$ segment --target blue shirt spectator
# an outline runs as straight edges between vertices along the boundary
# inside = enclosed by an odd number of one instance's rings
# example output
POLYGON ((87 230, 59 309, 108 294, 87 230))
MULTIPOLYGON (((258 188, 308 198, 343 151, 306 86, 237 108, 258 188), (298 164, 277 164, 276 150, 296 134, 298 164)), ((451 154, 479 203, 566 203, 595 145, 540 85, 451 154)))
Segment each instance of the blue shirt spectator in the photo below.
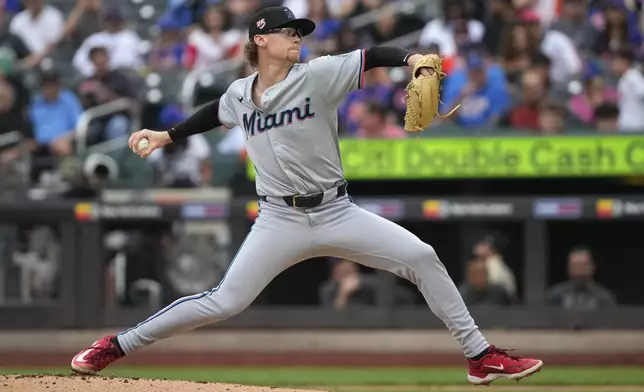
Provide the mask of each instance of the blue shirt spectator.
POLYGON ((341 25, 341 21, 336 20, 332 19, 326 19, 317 24, 316 23, 316 28, 312 34, 314 39, 321 41, 329 39, 339 32, 341 25))
POLYGON ((460 126, 472 128, 494 125, 507 110, 510 102, 510 96, 506 87, 507 83, 505 73, 500 66, 487 64, 480 53, 472 53, 467 55, 465 69, 459 69, 454 71, 445 79, 441 96, 443 103, 439 108, 441 113, 447 112, 460 103, 460 109, 450 117, 460 126))
POLYGON ((365 74, 363 88, 350 92, 339 106, 338 111, 339 124, 341 125, 341 130, 349 135, 353 135, 360 127, 361 120, 366 108, 366 101, 372 101, 387 105, 391 103, 394 88, 386 68, 374 68, 365 74))
POLYGON ((623 0, 605 0, 595 2, 589 13, 589 19, 592 25, 600 32, 595 51, 600 55, 611 52, 621 46, 632 46, 638 54, 641 51, 644 40, 639 28, 638 14, 637 10, 633 9, 623 0))
POLYGON ((200 21, 206 8, 210 5, 214 5, 222 3, 222 0, 168 0, 168 7, 163 17, 168 17, 173 19, 184 28, 200 21))
POLYGON ((4 7, 6 13, 13 15, 21 11, 22 9, 20 0, 0 0, 0 8, 4 7))
POLYGON ((71 92, 61 88, 57 75, 45 75, 41 81, 41 86, 42 92, 34 98, 29 112, 30 118, 33 124, 33 131, 34 137, 39 145, 48 145, 57 139, 70 133, 75 130, 78 121, 82 112, 82 107, 76 96, 71 92))
POLYGON ((352 91, 347 96, 345 100, 341 105, 338 112, 340 120, 344 126, 344 130, 352 134, 356 132, 359 128, 362 110, 366 101, 374 100, 384 104, 390 102, 393 89, 391 86, 379 85, 371 85, 359 90, 352 91))
POLYGON ((178 20, 173 19, 170 15, 166 14, 158 20, 156 25, 160 28, 160 33, 153 43, 147 59, 148 66, 156 70, 178 69, 189 63, 187 58, 188 53, 187 49, 188 47, 182 34, 182 26, 178 20))

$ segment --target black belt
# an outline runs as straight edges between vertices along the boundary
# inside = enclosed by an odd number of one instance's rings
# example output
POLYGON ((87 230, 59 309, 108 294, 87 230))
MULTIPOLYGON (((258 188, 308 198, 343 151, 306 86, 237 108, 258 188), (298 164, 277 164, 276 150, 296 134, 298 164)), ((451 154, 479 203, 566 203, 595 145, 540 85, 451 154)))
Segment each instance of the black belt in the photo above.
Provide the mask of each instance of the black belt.
MULTIPOLYGON (((323 202, 324 192, 311 195, 300 195, 288 196, 282 197, 287 206, 291 207, 304 208, 310 208, 318 206, 323 202)), ((337 187, 337 194, 336 198, 346 195, 347 183, 345 183, 337 187)), ((267 201, 267 196, 262 196, 260 200, 267 201)))

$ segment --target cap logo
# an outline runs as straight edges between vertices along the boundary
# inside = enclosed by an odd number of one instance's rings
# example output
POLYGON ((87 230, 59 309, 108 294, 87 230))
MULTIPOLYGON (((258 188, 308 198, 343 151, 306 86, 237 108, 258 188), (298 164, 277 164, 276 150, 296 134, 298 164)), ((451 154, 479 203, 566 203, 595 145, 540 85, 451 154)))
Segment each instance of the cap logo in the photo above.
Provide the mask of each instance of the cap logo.
POLYGON ((266 22, 264 18, 262 18, 256 22, 256 26, 260 29, 262 29, 266 26, 266 22))
POLYGON ((284 8, 284 11, 289 19, 295 19, 295 17, 292 12, 289 8, 284 8))

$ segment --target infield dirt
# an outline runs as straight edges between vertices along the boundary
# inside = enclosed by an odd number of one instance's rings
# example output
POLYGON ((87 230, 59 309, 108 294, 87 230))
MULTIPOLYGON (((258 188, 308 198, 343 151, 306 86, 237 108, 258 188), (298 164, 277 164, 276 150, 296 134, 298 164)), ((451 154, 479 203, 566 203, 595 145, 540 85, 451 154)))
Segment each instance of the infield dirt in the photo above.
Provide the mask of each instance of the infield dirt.
POLYGON ((268 387, 236 385, 231 384, 158 380, 123 378, 113 378, 98 376, 39 376, 13 375, 9 376, 0 376, 0 391, 7 392, 312 392, 321 392, 306 390, 284 389, 268 387))

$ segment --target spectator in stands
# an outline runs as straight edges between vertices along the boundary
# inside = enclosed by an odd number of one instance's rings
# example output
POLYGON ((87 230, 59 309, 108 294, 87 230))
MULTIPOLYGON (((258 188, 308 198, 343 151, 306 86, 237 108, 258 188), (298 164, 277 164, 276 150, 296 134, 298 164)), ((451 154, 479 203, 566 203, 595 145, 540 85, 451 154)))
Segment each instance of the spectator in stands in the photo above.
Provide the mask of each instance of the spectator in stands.
POLYGON ((168 16, 163 16, 157 23, 160 33, 153 43, 148 57, 147 64, 152 70, 165 70, 180 69, 186 66, 190 68, 194 65, 194 56, 188 51, 186 42, 183 36, 180 24, 168 16))
POLYGON ((511 0, 489 0, 487 3, 489 6, 487 18, 485 20, 484 30, 485 32, 482 40, 488 52, 494 56, 498 56, 503 34, 508 24, 512 23, 516 18, 516 13, 511 0))
POLYGON ((532 59, 535 52, 538 49, 534 42, 526 26, 520 23, 507 24, 501 38, 500 53, 500 63, 506 73, 509 82, 514 83, 518 82, 521 73, 527 69, 532 65, 532 59))
MULTIPOLYGON (((210 145, 203 134, 196 134, 180 142, 170 144, 161 149, 155 150, 148 158, 159 178, 158 184, 165 187, 176 188, 190 188, 208 185, 212 178, 212 171, 210 158, 211 152, 210 145)), ((171 128, 185 119, 185 116, 176 105, 168 105, 160 112, 160 128, 165 129, 171 128)))
POLYGON ((16 111, 24 114, 29 104, 30 98, 30 93, 25 84, 23 71, 34 67, 39 64, 42 58, 42 54, 33 54, 20 37, 9 32, 4 25, 4 14, 0 8, 0 80, 7 83, 11 86, 11 105, 12 111, 16 111))
POLYGON ((369 12, 377 10, 384 8, 386 4, 389 0, 357 0, 355 9, 351 15, 353 17, 369 12))
POLYGON ((16 108, 20 109, 16 104, 15 93, 14 89, 9 83, 2 79, 0 79, 0 135, 13 131, 21 131, 24 127, 25 122, 21 115, 21 110, 16 110, 16 108))
MULTIPOLYGON (((110 69, 110 60, 107 49, 103 47, 95 47, 90 50, 89 55, 93 70, 93 75, 81 83, 78 90, 85 108, 89 108, 111 102, 121 98, 136 98, 136 93, 133 88, 133 81, 121 71, 110 69)), ((92 144, 123 136, 130 132, 131 121, 126 113, 116 113, 99 119, 93 123, 92 136, 92 144)))
POLYGON ((561 32, 570 38, 577 49, 584 54, 589 54, 595 47, 598 35, 598 31, 588 18, 589 7, 588 6, 588 0, 567 0, 563 2, 560 17, 549 27, 553 30, 561 32))
POLYGON ((533 54, 532 63, 532 69, 536 70, 540 74, 542 78, 545 82, 547 89, 550 90, 552 86, 551 75, 550 70, 552 66, 552 62, 549 57, 539 51, 533 54))
POLYGON ((547 30, 542 28, 538 13, 528 9, 519 14, 520 20, 527 25, 534 41, 540 51, 548 57, 551 63, 550 72, 552 87, 562 90, 567 90, 567 83, 581 74, 583 64, 571 39, 563 33, 553 30, 547 30))
MULTIPOLYGON (((168 18, 174 20, 184 28, 188 27, 195 23, 200 19, 207 4, 213 2, 213 0, 168 0, 168 6, 162 18, 168 18)), ((214 2, 218 2, 218 0, 214 0, 214 2)))
POLYGON ((289 8, 297 18, 308 18, 317 22, 312 16, 312 8, 313 8, 322 4, 326 9, 327 7, 325 0, 315 0, 311 1, 307 0, 284 0, 282 4, 285 7, 289 8))
POLYGON ((219 62, 226 59, 232 58, 244 52, 240 49, 243 47, 244 37, 240 30, 232 27, 231 21, 231 17, 225 9, 219 6, 209 6, 205 13, 203 20, 203 27, 196 28, 188 35, 188 43, 194 49, 196 58, 195 60, 194 69, 201 70, 212 69, 219 62))
POLYGON ((21 0, 1 0, 0 3, 0 8, 8 15, 14 15, 21 11, 21 0))
POLYGON ((14 265, 21 269, 20 283, 21 287, 21 299, 25 302, 36 302, 40 300, 55 300, 60 293, 60 289, 61 243, 60 238, 51 227, 43 226, 35 226, 26 232, 26 248, 14 251, 12 257, 14 265))
POLYGON ((319 297, 322 307, 333 308, 337 310, 341 310, 355 306, 372 306, 376 304, 377 282, 377 277, 373 274, 366 274, 361 272, 359 266, 352 261, 340 259, 332 259, 331 276, 319 287, 319 297))
POLYGON ((122 68, 139 69, 143 64, 142 52, 143 48, 141 39, 134 31, 128 28, 121 12, 118 8, 106 10, 103 16, 105 26, 104 30, 89 36, 83 43, 76 53, 72 62, 74 66, 83 76, 88 77, 94 74, 94 67, 89 55, 91 49, 97 47, 102 47, 106 48, 110 59, 110 67, 113 69, 122 68))
POLYGON ((488 269, 485 260, 473 255, 467 262, 466 267, 466 281, 458 288, 464 301, 468 306, 485 305, 509 305, 514 302, 512 297, 502 285, 490 282, 488 269))
POLYGON ((618 100, 620 114, 618 126, 621 132, 644 132, 644 77, 635 62, 635 57, 633 51, 629 48, 624 48, 614 52, 611 62, 611 66, 613 73, 619 77, 618 86, 619 102, 618 100))
POLYGON ((30 124, 28 118, 28 109, 31 99, 30 92, 18 78, 13 78, 8 75, 2 75, 2 70, 0 70, 0 83, 2 91, 3 109, 0 115, 0 134, 16 130, 24 133, 24 135, 31 135, 30 128, 30 124))
POLYGON ((568 280, 558 284, 551 288, 547 294, 547 300, 550 305, 561 307, 571 310, 591 310, 616 305, 616 299, 613 293, 603 286, 594 280, 594 276, 596 268, 592 255, 589 249, 583 247, 579 247, 571 250, 568 257, 568 280))
POLYGON ((623 47, 629 47, 636 51, 641 49, 643 40, 638 24, 637 15, 627 7, 623 0, 605 0, 597 2, 595 9, 591 13, 590 20, 600 32, 594 48, 595 53, 602 55, 607 55, 623 47))
POLYGON ((468 11, 469 14, 472 18, 483 22, 485 18, 486 13, 486 9, 488 6, 488 0, 463 0, 465 7, 468 11))
POLYGON ((65 24, 64 35, 70 38, 74 47, 77 48, 91 35, 99 32, 101 24, 102 7, 101 0, 77 0, 75 6, 69 15, 65 24))
POLYGON ((339 20, 344 20, 349 19, 351 15, 355 14, 357 10, 360 0, 324 0, 333 18, 339 20))
POLYGON ((361 44, 358 36, 348 23, 344 22, 339 29, 338 33, 334 36, 335 40, 335 44, 332 51, 328 52, 328 54, 340 54, 347 53, 352 50, 356 48, 361 46, 361 44))
MULTIPOLYGON (((400 125, 404 124, 404 118, 406 114, 407 105, 407 86, 412 75, 412 70, 409 66, 408 69, 403 69, 399 70, 402 71, 398 77, 392 88, 391 99, 387 104, 392 111, 396 120, 395 122, 400 125)), ((431 128, 441 125, 442 119, 436 116, 430 126, 431 128)), ((450 73, 449 68, 449 63, 443 62, 443 72, 450 73)))
MULTIPOLYGON (((471 42, 469 32, 468 21, 464 19, 460 19, 453 22, 452 30, 453 32, 454 41, 457 50, 457 54, 460 55, 468 50, 471 45, 476 44, 471 42)), ((448 61, 454 61, 459 58, 458 56, 450 57, 448 61)))
POLYGON ((534 68, 526 71, 521 75, 521 92, 518 98, 518 102, 501 121, 501 125, 508 126, 519 129, 539 130, 539 118, 540 106, 547 95, 546 82, 538 71, 534 68))
POLYGON ((536 11, 542 24, 545 28, 549 28, 552 24, 555 21, 561 16, 563 5, 567 0, 519 0, 526 4, 526 6, 531 7, 536 11))
POLYGON ((441 112, 447 112, 460 103, 460 109, 450 117, 459 125, 470 128, 477 128, 495 125, 505 113, 510 103, 505 74, 499 66, 488 63, 487 59, 476 49, 466 55, 466 68, 457 70, 446 77, 441 97, 444 104, 440 105, 441 112))
MULTIPOLYGON (((417 17, 404 15, 399 14, 397 10, 391 9, 383 9, 378 20, 367 28, 367 35, 369 39, 366 45, 371 46, 380 45, 423 28, 424 24, 423 20, 417 17)), ((465 20, 463 24, 467 33, 467 25, 465 20)))
POLYGON ((390 114, 390 109, 385 105, 376 101, 366 102, 364 114, 361 117, 360 126, 355 136, 358 138, 371 138, 382 139, 405 138, 408 136, 405 130, 400 126, 392 122, 393 120, 390 114))
POLYGON ((321 1, 325 1, 328 8, 333 18, 340 20, 347 20, 359 15, 375 10, 380 9, 385 5, 384 3, 389 0, 318 0, 321 1))
POLYGON ((596 108, 594 113, 595 127, 596 130, 601 133, 617 133, 618 131, 619 108, 614 104, 604 103, 596 108))
POLYGON ((50 53, 54 48, 63 35, 64 23, 64 18, 61 12, 56 8, 50 5, 45 4, 45 0, 23 0, 26 9, 16 14, 10 23, 9 27, 9 31, 20 38, 26 44, 30 51, 43 57, 50 53))
POLYGON ((533 10, 537 4, 540 0, 513 0, 513 7, 518 11, 523 11, 527 9, 533 10))
POLYGON ((596 108, 606 103, 616 103, 618 98, 616 89, 605 85, 604 79, 599 75, 594 75, 584 79, 584 89, 581 94, 577 94, 570 100, 569 107, 572 114, 582 123, 587 125, 591 125, 595 122, 594 115, 596 108))
POLYGON ((34 98, 29 111, 30 120, 33 125, 33 135, 37 145, 34 156, 32 175, 32 180, 37 181, 42 170, 53 168, 55 161, 51 158, 60 158, 69 157, 73 151, 72 143, 77 123, 82 112, 81 104, 72 92, 63 88, 57 71, 52 70, 41 73, 40 82, 41 93, 34 98))
POLYGON ((326 3, 323 1, 311 1, 308 12, 309 16, 307 17, 316 23, 316 28, 309 39, 307 39, 306 45, 309 49, 321 54, 333 53, 336 49, 336 42, 335 35, 339 32, 341 25, 341 21, 335 19, 330 16, 326 3))
POLYGON ((489 282, 493 284, 497 284, 503 287, 510 296, 516 296, 517 291, 516 284, 516 279, 512 271, 505 262, 502 255, 501 255, 497 239, 492 236, 486 236, 474 245, 473 254, 485 262, 487 269, 489 282))
POLYGON ((342 133, 346 133, 350 135, 354 134, 360 126, 360 122, 365 109, 365 102, 370 101, 377 101, 383 104, 388 104, 391 100, 391 95, 393 91, 393 84, 386 68, 374 68, 365 73, 364 78, 363 88, 350 92, 340 106, 338 110, 340 130, 342 133))
POLYGON ((566 116, 567 112, 565 107, 552 100, 546 100, 541 106, 539 113, 539 130, 542 134, 547 135, 557 134, 563 131, 566 120, 566 116))
MULTIPOLYGON (((25 115, 25 111, 18 98, 14 88, 10 83, 0 77, 0 138, 5 135, 11 132, 17 131, 19 136, 26 139, 22 142, 28 145, 28 140, 31 136, 31 127, 25 115)), ((0 166, 8 162, 13 160, 19 156, 19 150, 17 147, 21 144, 21 140, 16 140, 16 142, 1 146, 0 149, 0 166)))
POLYGON ((231 15, 231 27, 240 31, 244 31, 248 28, 249 18, 261 9, 263 5, 261 0, 228 0, 222 3, 226 8, 227 12, 231 15))
POLYGON ((419 47, 426 48, 433 44, 439 45, 439 50, 442 56, 451 58, 458 54, 458 48, 455 40, 453 27, 457 21, 461 20, 466 22, 468 36, 471 43, 478 43, 482 41, 485 31, 485 27, 482 22, 471 18, 464 6, 463 1, 443 1, 443 17, 433 19, 427 23, 421 33, 419 40, 419 47))
POLYGON ((40 63, 45 53, 33 53, 21 38, 5 28, 5 12, 0 7, 0 62, 2 66, 1 74, 8 75, 24 69, 31 69, 40 63))

